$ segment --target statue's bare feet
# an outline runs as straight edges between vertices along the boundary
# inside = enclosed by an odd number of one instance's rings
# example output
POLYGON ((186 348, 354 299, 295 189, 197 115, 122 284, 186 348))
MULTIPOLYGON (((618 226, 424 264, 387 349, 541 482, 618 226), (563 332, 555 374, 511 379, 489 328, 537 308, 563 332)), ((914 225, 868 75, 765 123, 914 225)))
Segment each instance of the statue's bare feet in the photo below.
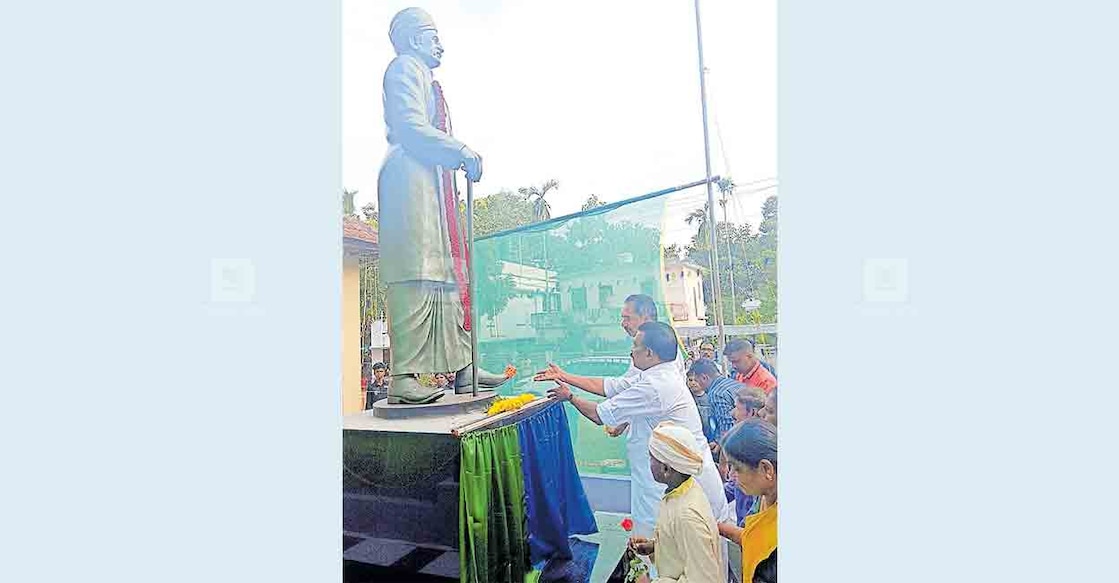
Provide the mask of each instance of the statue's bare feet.
POLYGON ((388 404, 426 404, 436 401, 444 395, 444 390, 436 387, 424 387, 413 375, 394 376, 389 389, 388 404))
MULTIPOLYGON (((504 375, 500 375, 491 373, 479 368, 478 371, 478 384, 479 388, 492 389, 504 384, 511 377, 504 375)), ((471 379, 473 374, 472 367, 468 365, 458 372, 455 376, 455 390, 456 394, 461 394, 470 392, 472 387, 471 379)))

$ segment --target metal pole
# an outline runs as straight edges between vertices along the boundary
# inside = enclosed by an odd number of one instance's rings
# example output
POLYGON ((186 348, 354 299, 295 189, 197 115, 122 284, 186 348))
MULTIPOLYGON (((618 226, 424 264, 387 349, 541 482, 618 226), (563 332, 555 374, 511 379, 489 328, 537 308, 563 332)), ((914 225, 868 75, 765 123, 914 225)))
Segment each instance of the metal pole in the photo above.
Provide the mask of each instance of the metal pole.
POLYGON ((466 217, 469 265, 469 283, 468 292, 470 299, 470 311, 471 327, 470 331, 472 379, 471 388, 472 397, 476 397, 478 388, 478 366, 477 327, 479 323, 477 317, 477 304, 475 271, 476 267, 474 255, 474 237, 473 218, 474 202, 473 181, 467 178, 467 194, 466 217))
MULTIPOLYGON (((731 244, 731 238, 728 236, 727 248, 727 252, 729 264, 729 279, 731 296, 730 301, 732 320, 731 326, 737 324, 736 312, 737 306, 737 298, 735 282, 733 251, 731 244)), ((722 204, 724 217, 724 221, 729 224, 726 207, 727 199, 725 191, 722 195, 722 204)))
POLYGON ((699 0, 694 0, 695 7, 701 98, 706 174, 707 179, 708 219, 712 269, 714 280, 712 285, 715 314, 715 321, 721 347, 725 347, 726 343, 721 307, 722 303, 721 292, 721 279, 718 261, 717 238, 717 222, 714 209, 715 203, 711 178, 711 160, 709 140, 708 119, 706 92, 706 78, 703 54, 702 32, 699 0))

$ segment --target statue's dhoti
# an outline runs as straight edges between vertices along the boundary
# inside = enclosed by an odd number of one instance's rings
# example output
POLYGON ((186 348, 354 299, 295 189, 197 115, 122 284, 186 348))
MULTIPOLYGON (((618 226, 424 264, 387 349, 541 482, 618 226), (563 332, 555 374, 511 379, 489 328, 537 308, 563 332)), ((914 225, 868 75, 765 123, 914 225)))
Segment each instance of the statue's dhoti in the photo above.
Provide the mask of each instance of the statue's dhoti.
POLYGON ((417 374, 439 372, 457 372, 471 363, 470 333, 463 328, 464 312, 457 285, 443 282, 425 281, 410 281, 388 285, 387 304, 392 333, 392 370, 394 375, 417 374))

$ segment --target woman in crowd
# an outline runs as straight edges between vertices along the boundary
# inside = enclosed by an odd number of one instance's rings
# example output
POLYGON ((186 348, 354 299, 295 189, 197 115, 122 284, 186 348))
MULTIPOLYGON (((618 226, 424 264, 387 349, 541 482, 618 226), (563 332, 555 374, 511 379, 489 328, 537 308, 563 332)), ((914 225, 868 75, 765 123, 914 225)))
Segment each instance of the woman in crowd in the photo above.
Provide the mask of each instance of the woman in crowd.
POLYGON ((777 387, 773 390, 766 399, 764 408, 761 412, 761 417, 769 422, 776 427, 777 425, 777 387))
POLYGON ((744 493, 759 497, 759 512, 746 517, 742 527, 726 524, 719 524, 720 534, 740 544, 742 551, 742 579, 744 583, 776 583, 777 537, 777 431, 775 426, 761 419, 748 419, 735 427, 723 440, 722 448, 736 475, 738 486, 744 493))
MULTIPOLYGON (((654 480, 666 486, 666 494, 661 502, 654 532, 654 538, 632 537, 629 544, 632 550, 641 555, 651 555, 657 572, 653 583, 687 582, 692 583, 724 583, 726 579, 726 568, 722 562, 718 528, 708 499, 693 477, 703 469, 703 456, 692 433, 687 428, 662 421, 654 430, 649 443, 650 467, 654 480)), ((637 581, 648 581, 648 577, 643 576, 637 581)))
POLYGON ((735 407, 732 411, 732 416, 738 425, 747 419, 760 416, 763 409, 766 405, 767 399, 765 392, 760 388, 744 385, 737 390, 735 394, 735 407))
MULTIPOLYGON (((737 480, 726 456, 720 455, 720 469, 725 480, 725 491, 728 501, 734 501, 736 524, 741 528, 746 517, 759 511, 758 498, 743 492, 737 485, 737 480)), ((757 387, 741 386, 735 394, 735 407, 731 412, 737 426, 749 419, 761 417, 767 398, 763 390, 757 387)))

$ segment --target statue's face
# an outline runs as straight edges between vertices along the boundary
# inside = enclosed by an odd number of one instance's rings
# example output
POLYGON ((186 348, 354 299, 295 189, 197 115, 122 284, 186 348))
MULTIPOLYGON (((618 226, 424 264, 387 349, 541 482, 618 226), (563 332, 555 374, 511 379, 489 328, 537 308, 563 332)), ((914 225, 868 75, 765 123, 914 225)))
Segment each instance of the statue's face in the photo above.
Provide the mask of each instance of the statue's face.
POLYGON ((441 64, 441 58, 444 51, 439 38, 437 29, 425 30, 413 37, 412 43, 412 47, 418 57, 429 67, 433 69, 437 67, 441 64))

